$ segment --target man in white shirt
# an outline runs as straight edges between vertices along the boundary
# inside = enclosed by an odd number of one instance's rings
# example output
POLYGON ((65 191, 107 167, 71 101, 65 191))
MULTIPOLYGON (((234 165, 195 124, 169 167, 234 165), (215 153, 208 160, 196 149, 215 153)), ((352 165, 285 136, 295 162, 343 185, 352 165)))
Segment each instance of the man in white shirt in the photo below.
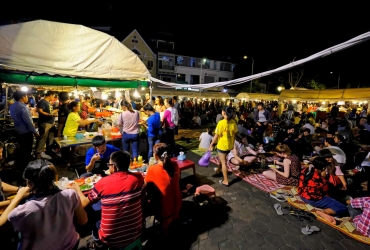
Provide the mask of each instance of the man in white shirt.
POLYGON ((310 129, 310 133, 311 135, 315 133, 314 130, 315 130, 313 126, 312 126, 308 120, 306 120, 305 126, 304 124, 301 128, 301 130, 307 129, 306 128, 310 129))

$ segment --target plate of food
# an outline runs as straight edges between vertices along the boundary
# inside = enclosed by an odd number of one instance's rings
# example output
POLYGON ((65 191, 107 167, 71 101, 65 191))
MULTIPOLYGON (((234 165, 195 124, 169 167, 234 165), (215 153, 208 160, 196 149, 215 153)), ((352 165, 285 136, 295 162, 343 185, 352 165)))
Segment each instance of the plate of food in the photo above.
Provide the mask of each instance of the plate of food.
POLYGON ((277 165, 268 165, 269 168, 273 169, 277 169, 280 167, 277 165))
POLYGON ((97 134, 97 132, 87 132, 84 134, 86 139, 90 139, 94 138, 97 134))
POLYGON ((90 190, 95 186, 91 183, 92 184, 84 184, 80 186, 80 189, 82 192, 90 190))
POLYGON ((94 184, 98 182, 102 177, 97 175, 92 175, 94 176, 89 177, 84 180, 85 184, 94 184))

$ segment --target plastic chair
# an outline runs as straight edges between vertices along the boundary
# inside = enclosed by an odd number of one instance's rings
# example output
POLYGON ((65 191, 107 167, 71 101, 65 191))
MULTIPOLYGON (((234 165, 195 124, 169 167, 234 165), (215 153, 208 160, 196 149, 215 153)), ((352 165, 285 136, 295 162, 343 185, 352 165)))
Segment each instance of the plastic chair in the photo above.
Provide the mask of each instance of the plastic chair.
POLYGON ((118 249, 115 248, 114 250, 135 250, 133 249, 137 250, 136 249, 138 250, 142 250, 142 244, 140 236, 139 238, 128 246, 124 248, 116 248, 118 249))

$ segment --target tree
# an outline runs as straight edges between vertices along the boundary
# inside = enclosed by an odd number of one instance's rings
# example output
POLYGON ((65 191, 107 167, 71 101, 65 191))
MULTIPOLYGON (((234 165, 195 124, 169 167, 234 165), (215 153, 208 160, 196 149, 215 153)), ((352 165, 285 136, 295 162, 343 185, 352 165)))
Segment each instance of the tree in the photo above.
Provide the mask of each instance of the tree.
POLYGON ((308 81, 307 80, 307 85, 312 88, 317 90, 321 90, 326 89, 326 86, 324 84, 320 83, 313 79, 312 79, 308 81))
POLYGON ((289 85, 293 88, 296 88, 300 82, 304 73, 304 69, 303 69, 300 71, 292 72, 288 73, 288 81, 289 85))

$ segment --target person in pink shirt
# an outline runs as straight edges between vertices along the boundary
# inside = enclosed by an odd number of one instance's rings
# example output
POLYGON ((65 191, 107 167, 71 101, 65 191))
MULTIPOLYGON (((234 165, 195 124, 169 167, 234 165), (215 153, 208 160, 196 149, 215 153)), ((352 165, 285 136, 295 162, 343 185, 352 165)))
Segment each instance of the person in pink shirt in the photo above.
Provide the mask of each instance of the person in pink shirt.
POLYGON ((121 100, 121 108, 123 111, 120 115, 118 119, 118 125, 122 128, 121 133, 122 131, 122 138, 123 150, 129 152, 130 152, 130 143, 132 146, 132 156, 133 158, 138 157, 139 132, 139 124, 138 126, 139 118, 139 112, 135 110, 133 110, 131 103, 125 100, 121 100))
POLYGON ((169 144, 169 148, 175 149, 175 129, 176 125, 173 123, 172 119, 172 115, 173 103, 172 98, 165 98, 164 101, 164 103, 166 107, 163 118, 163 128, 165 129, 164 144, 165 142, 168 146, 169 144))

